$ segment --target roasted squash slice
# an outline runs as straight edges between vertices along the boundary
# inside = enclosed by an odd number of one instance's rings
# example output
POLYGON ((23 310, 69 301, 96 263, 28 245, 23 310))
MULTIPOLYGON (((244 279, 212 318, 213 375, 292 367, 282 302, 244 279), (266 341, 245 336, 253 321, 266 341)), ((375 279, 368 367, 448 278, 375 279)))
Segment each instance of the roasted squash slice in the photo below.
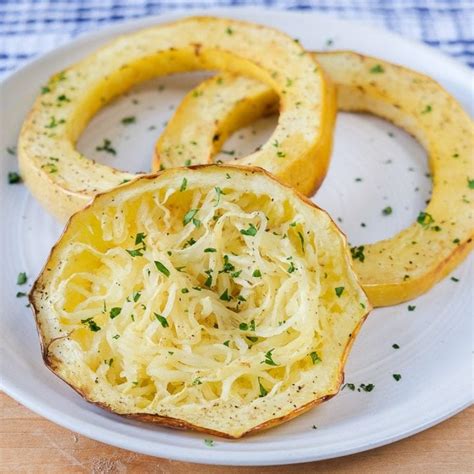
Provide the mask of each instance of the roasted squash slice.
MULTIPOLYGON (((93 196, 131 179, 136 176, 94 162, 81 155, 74 147, 78 137, 94 113, 112 99, 137 83, 155 76, 201 69, 216 69, 240 73, 261 80, 273 89, 280 98, 281 108, 280 120, 270 140, 262 149, 243 159, 242 163, 263 167, 304 193, 311 194, 321 182, 326 172, 330 153, 332 128, 335 112, 331 90, 314 58, 306 53, 298 43, 281 32, 255 24, 219 18, 205 17, 194 17, 158 26, 120 37, 80 62, 52 77, 35 103, 21 130, 18 147, 21 172, 27 186, 44 207, 62 221, 67 219, 71 214, 89 203, 93 196), (300 168, 307 170, 304 174, 297 173, 300 168)), ((174 162, 170 166, 195 164, 194 155, 186 150, 178 163, 174 162)), ((194 100, 201 100, 199 90, 194 100)), ((187 147, 189 141, 178 145, 187 147)))
POLYGON ((371 306, 355 275, 346 239, 327 214, 290 187, 283 186, 259 168, 208 166, 169 169, 156 176, 143 177, 95 198, 92 204, 72 217, 29 295, 41 338, 44 360, 51 370, 91 402, 119 414, 145 421, 235 438, 287 421, 338 393, 349 349, 371 306))
MULTIPOLYGON (((461 262, 473 247, 474 221, 474 146, 472 121, 454 98, 432 79, 406 68, 351 52, 315 53, 316 58, 337 88, 339 110, 369 112, 388 120, 403 128, 416 137, 426 148, 433 178, 433 193, 427 208, 421 211, 416 222, 390 239, 354 249, 356 271, 373 306, 393 305, 413 298, 427 291, 461 262)), ((206 100, 194 104, 188 95, 156 144, 156 154, 162 156, 161 147, 166 143, 169 148, 179 140, 175 125, 186 123, 187 138, 200 142, 199 155, 194 159, 203 163, 218 151, 221 141, 213 142, 213 136, 226 137, 242 124, 233 117, 245 102, 244 123, 251 122, 271 109, 271 91, 252 80, 226 74, 210 80, 198 86, 206 100)), ((304 174, 308 171, 303 166, 297 173, 304 174)))

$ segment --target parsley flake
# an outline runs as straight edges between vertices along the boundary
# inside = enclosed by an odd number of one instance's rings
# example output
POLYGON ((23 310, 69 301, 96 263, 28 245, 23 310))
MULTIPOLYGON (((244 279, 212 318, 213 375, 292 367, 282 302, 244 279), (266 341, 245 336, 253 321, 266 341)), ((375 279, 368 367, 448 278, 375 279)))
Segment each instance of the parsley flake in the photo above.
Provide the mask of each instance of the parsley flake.
POLYGON ((310 353, 310 355, 313 365, 315 365, 317 363, 322 362, 322 360, 317 353, 317 352, 314 351, 310 353))
POLYGON ((265 397, 268 393, 268 392, 262 384, 260 380, 260 377, 258 377, 259 389, 259 397, 265 397))
POLYGON ((22 179, 19 173, 15 172, 8 172, 8 184, 14 184, 21 183, 22 181, 22 179))
POLYGON ((158 261, 154 261, 157 270, 164 274, 167 278, 168 277, 170 276, 170 272, 167 267, 160 262, 158 261))
POLYGON ((123 125, 127 125, 136 123, 136 117, 134 116, 127 116, 129 117, 124 117, 121 121, 121 122, 123 125))
POLYGON ((93 319, 92 317, 89 318, 81 320, 81 323, 87 325, 92 332, 96 332, 100 330, 102 330, 101 329, 93 319))
POLYGON ((364 262, 365 258, 364 251, 364 245, 360 246, 351 247, 351 255, 354 261, 355 260, 359 260, 360 262, 364 262))
POLYGON ((343 294, 345 287, 337 287, 335 288, 335 292, 337 296, 338 297, 339 297, 343 294))
POLYGON ((112 307, 109 314, 111 319, 113 319, 118 316, 120 315, 122 308, 118 307, 112 307))
POLYGON ((272 352, 276 349, 272 349, 265 353, 265 360, 260 363, 264 363, 272 366, 277 366, 278 364, 274 361, 272 357, 272 352))
POLYGON ((385 72, 384 68, 379 64, 377 64, 370 69, 370 73, 374 74, 378 74, 383 73, 385 72))
POLYGON ((25 272, 20 272, 17 277, 17 285, 22 285, 26 283, 28 278, 25 272))
POLYGON ((255 236, 257 232, 257 228, 251 223, 250 223, 248 228, 246 229, 241 229, 240 232, 242 235, 251 236, 255 236))
POLYGON ((96 147, 96 151, 102 151, 106 152, 115 156, 117 154, 115 149, 111 146, 112 144, 110 139, 105 138, 102 145, 96 147))
POLYGON ((163 328, 165 328, 169 327, 169 325, 167 319, 161 315, 157 313, 154 313, 155 316, 158 321, 159 321, 163 328))
POLYGON ((220 300, 225 301, 231 301, 232 297, 228 294, 228 289, 226 288, 224 292, 220 295, 220 300))

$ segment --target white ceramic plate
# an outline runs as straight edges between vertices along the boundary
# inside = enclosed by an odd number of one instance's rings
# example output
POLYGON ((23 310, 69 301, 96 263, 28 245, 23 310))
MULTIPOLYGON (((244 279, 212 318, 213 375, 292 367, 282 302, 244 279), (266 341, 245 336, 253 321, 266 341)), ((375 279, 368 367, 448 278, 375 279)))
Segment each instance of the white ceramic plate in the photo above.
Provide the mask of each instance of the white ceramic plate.
MULTIPOLYGON (((448 278, 413 303, 415 311, 408 311, 407 304, 374 311, 363 328, 350 357, 346 372, 346 381, 357 385, 371 383, 376 386, 372 392, 343 390, 337 397, 297 419, 272 430, 237 441, 215 440, 214 447, 207 447, 201 434, 176 431, 126 420, 88 404, 43 366, 33 319, 25 299, 15 297, 16 292, 26 290, 37 275, 62 228, 36 204, 23 185, 7 185, 7 171, 17 170, 16 157, 8 155, 6 148, 15 145, 20 125, 41 85, 49 76, 120 33, 174 19, 179 15, 168 15, 115 26, 85 36, 40 58, 13 74, 2 83, 0 163, 1 171, 0 191, 1 213, 0 251, 2 268, 0 308, 1 320, 1 370, 3 390, 36 412, 63 426, 92 438, 130 450, 168 458, 204 463, 254 465, 294 463, 339 456, 376 447, 413 434, 445 419, 471 403, 471 329, 472 297, 469 286, 472 276, 467 262, 455 270, 456 282, 448 278), (17 274, 23 270, 29 275, 28 285, 16 286, 17 274), (403 377, 397 383, 391 375, 397 372, 403 377)), ((330 172, 315 201, 338 218, 353 245, 389 237, 413 221, 429 196, 430 184, 424 150, 410 137, 384 121, 370 117, 344 114, 338 118, 335 150, 330 172), (387 206, 393 207, 393 215, 383 216, 381 210, 387 206)), ((461 65, 424 46, 412 43, 392 34, 310 13, 296 13, 242 9, 211 11, 219 15, 262 22, 279 28, 300 39, 308 49, 345 48, 371 54, 406 65, 434 76, 469 109, 470 72, 461 65)), ((154 140, 184 93, 203 78, 203 73, 171 78, 159 78, 135 89, 95 117, 79 142, 79 148, 88 156, 124 169, 147 170, 154 140), (94 149, 107 137, 118 151, 118 157, 105 156, 94 149), (124 127, 119 119, 132 115, 137 116, 137 123, 124 127)), ((238 133, 225 145, 225 149, 250 150, 264 140, 276 122, 268 118, 238 133)))

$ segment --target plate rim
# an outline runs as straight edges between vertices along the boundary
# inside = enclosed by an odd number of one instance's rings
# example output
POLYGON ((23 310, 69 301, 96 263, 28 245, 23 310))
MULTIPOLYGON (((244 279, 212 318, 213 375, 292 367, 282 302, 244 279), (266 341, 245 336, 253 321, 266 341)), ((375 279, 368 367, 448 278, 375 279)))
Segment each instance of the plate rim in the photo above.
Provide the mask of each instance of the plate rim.
MULTIPOLYGON (((10 384, 6 383, 2 374, 0 389, 8 395, 34 412, 65 428, 104 443, 144 454, 187 462, 220 465, 240 465, 244 466, 293 464, 334 458, 368 450, 388 444, 413 435, 431 427, 455 415, 472 404, 472 397, 460 397, 455 405, 451 404, 446 410, 439 411, 435 417, 425 417, 425 421, 403 431, 393 429, 394 434, 389 433, 373 442, 362 444, 353 443, 349 446, 341 448, 336 447, 321 454, 307 447, 294 451, 294 455, 287 453, 276 453, 270 450, 263 454, 255 451, 245 451, 213 450, 212 459, 204 448, 175 446, 167 452, 168 446, 155 443, 153 449, 141 448, 138 443, 130 448, 129 435, 115 434, 115 438, 111 438, 109 429, 103 428, 92 433, 86 429, 91 423, 76 425, 74 415, 66 414, 45 403, 37 403, 33 395, 18 387, 10 379, 10 384), (242 459, 242 452, 246 453, 246 458, 242 459)), ((263 12, 267 16, 291 15, 296 17, 301 15, 318 17, 335 24, 367 31, 372 35, 383 35, 396 41, 415 47, 425 55, 447 63, 451 69, 451 77, 464 88, 470 88, 472 71, 465 65, 445 54, 426 45, 381 28, 363 22, 341 19, 319 12, 309 11, 304 12, 285 9, 269 9, 247 6, 184 10, 180 9, 169 13, 119 22, 95 31, 85 31, 67 41, 62 45, 44 54, 39 55, 29 60, 20 67, 6 74, 0 81, 1 88, 21 75, 59 55, 63 55, 73 48, 86 44, 90 41, 106 40, 111 35, 128 32, 156 23, 161 23, 192 15, 214 15, 219 16, 254 15, 258 19, 263 12)))

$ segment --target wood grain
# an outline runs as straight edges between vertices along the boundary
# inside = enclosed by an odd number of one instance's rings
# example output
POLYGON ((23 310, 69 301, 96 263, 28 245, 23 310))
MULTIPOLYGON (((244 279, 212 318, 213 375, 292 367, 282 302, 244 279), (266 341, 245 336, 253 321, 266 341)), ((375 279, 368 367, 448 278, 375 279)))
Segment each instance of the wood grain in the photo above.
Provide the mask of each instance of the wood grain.
POLYGON ((0 393, 0 473, 125 473, 194 474, 258 474, 335 472, 340 473, 422 473, 474 473, 472 427, 474 419, 474 406, 439 425, 417 435, 387 446, 366 452, 331 460, 297 465, 257 468, 206 466, 173 461, 137 454, 97 442, 62 428, 33 413, 4 394, 0 393))

